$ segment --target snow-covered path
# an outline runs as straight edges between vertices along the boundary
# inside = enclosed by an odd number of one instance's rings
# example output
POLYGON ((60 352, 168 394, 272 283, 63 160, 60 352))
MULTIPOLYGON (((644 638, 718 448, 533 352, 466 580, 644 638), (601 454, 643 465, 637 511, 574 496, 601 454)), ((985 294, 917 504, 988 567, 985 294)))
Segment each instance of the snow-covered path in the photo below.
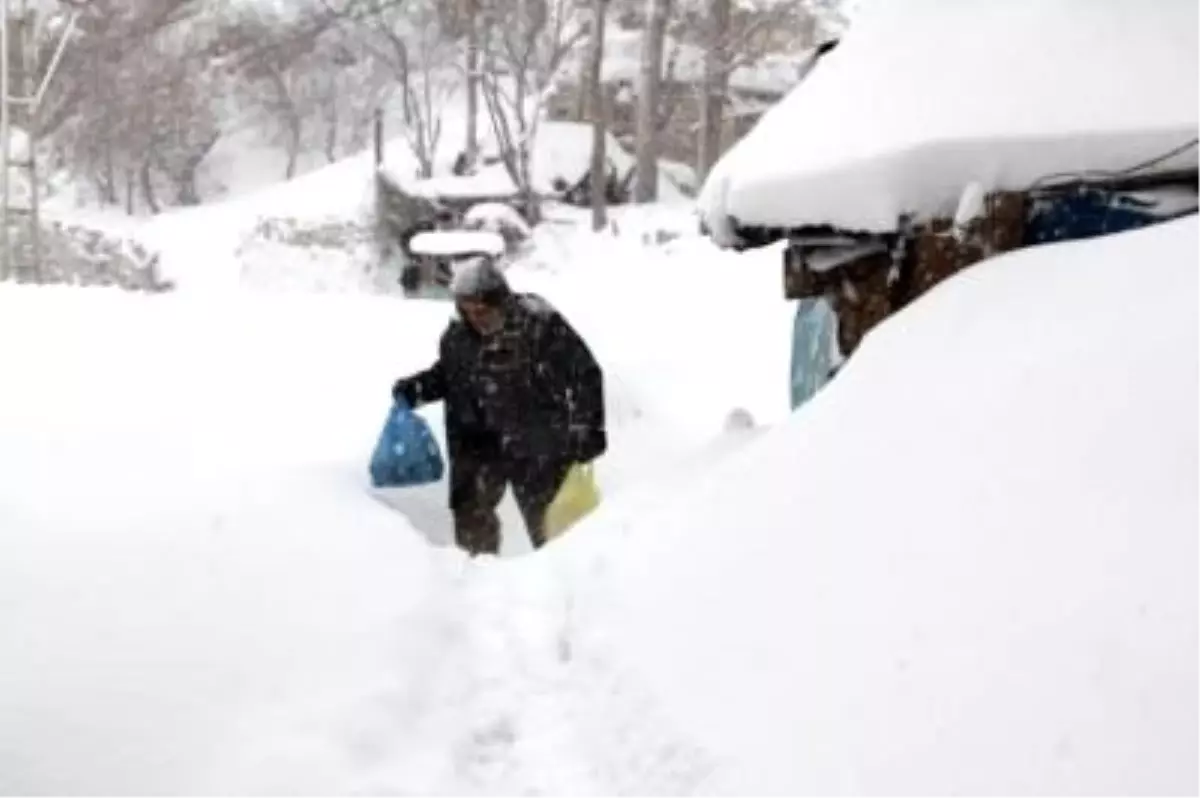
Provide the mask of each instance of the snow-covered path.
POLYGON ((710 772, 709 757, 655 714, 655 704, 576 625, 567 591, 557 584, 551 572, 522 563, 493 567, 456 561, 448 565, 439 586, 397 622, 389 647, 401 669, 350 698, 331 717, 322 714, 311 741, 295 740, 296 729, 305 727, 291 719, 271 741, 289 740, 281 759, 252 746, 239 748, 253 773, 270 774, 270 780, 247 779, 252 791, 292 793, 334 790, 370 794, 607 794, 692 792, 710 772), (309 752, 322 752, 330 782, 323 784, 309 752))
MULTIPOLYGON (((444 487, 371 495, 364 468, 395 375, 427 365, 449 307, 384 297, 224 292, 207 289, 149 298, 99 290, 0 287, 0 338, 37 344, 6 348, 0 356, 7 384, 0 396, 0 528, 18 533, 0 537, 0 716, 0 762, 0 792, 293 792, 630 791, 653 786, 675 793, 702 779, 706 757, 653 715, 650 700, 576 628, 555 557, 471 563, 450 546, 444 487)), ((569 278, 547 271, 513 275, 520 285, 544 292, 571 314, 607 364, 613 451, 600 473, 610 504, 641 501, 720 435, 723 417, 734 403, 784 415, 786 362, 746 364, 763 324, 775 324, 777 351, 786 352, 787 309, 756 286, 774 277, 774 258, 744 259, 762 269, 719 304, 683 301, 665 332, 657 299, 691 264, 646 255, 637 244, 600 260, 608 274, 582 261, 569 278), (709 323, 715 306, 750 324, 716 335, 709 323), (753 374, 756 368, 771 377, 721 384, 714 372, 753 374), (721 345, 697 356, 687 344, 715 338, 721 345), (633 274, 645 290, 622 295, 633 274), (624 325, 609 322, 619 302, 624 325)), ((529 550, 520 524, 506 530, 505 554, 529 550)), ((517 520, 509 498, 505 520, 517 520)))

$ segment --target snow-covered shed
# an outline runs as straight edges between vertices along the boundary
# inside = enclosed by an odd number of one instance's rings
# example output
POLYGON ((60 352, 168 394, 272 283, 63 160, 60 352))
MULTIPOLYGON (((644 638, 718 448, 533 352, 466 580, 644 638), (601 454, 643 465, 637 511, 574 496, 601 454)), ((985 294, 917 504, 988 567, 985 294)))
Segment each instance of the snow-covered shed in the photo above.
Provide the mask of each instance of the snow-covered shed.
MULTIPOLYGON (((803 364, 841 362, 874 325, 962 268, 999 252, 1051 241, 1083 238, 1134 228, 1197 209, 1197 4, 1192 0, 1158 0, 1151 4, 1086 0, 905 0, 865 0, 836 48, 822 55, 802 79, 711 171, 697 199, 703 226, 718 245, 743 249, 784 239, 784 293, 802 301, 799 313, 819 313, 826 302, 836 328, 834 357, 797 357, 792 384, 814 385, 803 364)), ((812 349, 803 332, 821 327, 798 317, 796 352, 812 349)))
POLYGON ((1156 0, 1151 4, 1081 0, 970 0, 966 2, 865 0, 837 49, 825 55, 800 84, 718 163, 699 198, 705 223, 719 244, 734 245, 739 227, 791 229, 827 225, 847 231, 894 232, 901 217, 931 218, 953 215, 965 187, 977 183, 986 191, 1023 191, 1044 181, 1097 173, 1150 175, 1197 168, 1197 4, 1192 0, 1156 0))

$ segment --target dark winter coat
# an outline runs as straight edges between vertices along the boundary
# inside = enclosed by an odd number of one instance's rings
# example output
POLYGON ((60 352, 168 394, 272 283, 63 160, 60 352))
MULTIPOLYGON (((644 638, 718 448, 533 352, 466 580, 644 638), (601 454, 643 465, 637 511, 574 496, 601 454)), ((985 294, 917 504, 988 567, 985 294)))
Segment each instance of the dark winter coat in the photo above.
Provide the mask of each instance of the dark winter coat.
POLYGON ((444 399, 447 443, 451 462, 464 457, 479 460, 503 459, 512 462, 540 461, 554 463, 588 462, 603 454, 607 447, 602 372, 590 350, 564 317, 542 298, 531 294, 511 294, 504 299, 505 321, 500 331, 484 337, 459 318, 451 322, 441 338, 438 360, 430 369, 397 382, 394 394, 415 406, 444 399))

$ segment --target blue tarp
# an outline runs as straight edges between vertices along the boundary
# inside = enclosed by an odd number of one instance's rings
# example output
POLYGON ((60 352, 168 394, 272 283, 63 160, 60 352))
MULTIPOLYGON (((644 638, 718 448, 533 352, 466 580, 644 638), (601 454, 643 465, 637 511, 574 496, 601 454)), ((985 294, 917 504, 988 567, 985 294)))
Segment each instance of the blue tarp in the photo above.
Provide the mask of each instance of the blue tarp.
POLYGON ((441 480, 444 472, 444 464, 440 448, 428 424, 423 418, 402 402, 398 402, 391 409, 378 439, 369 467, 372 484, 377 488, 407 487, 432 483, 441 480))
POLYGON ((1155 212, 1154 204, 1102 190, 1085 188, 1063 194, 1035 199, 1032 203, 1026 222, 1023 246, 1071 240, 1079 240, 1136 229, 1163 220, 1162 214, 1155 212))
POLYGON ((793 411, 806 402, 828 382, 833 366, 836 326, 836 316, 828 300, 823 297, 799 299, 794 325, 791 370, 791 404, 793 411))

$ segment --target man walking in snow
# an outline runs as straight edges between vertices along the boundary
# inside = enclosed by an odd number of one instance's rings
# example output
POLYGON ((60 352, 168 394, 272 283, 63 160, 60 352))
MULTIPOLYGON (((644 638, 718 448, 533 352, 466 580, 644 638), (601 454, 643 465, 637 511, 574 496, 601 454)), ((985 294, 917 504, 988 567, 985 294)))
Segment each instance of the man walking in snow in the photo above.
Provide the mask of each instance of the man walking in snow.
POLYGON ((510 483, 535 549, 545 543, 543 518, 572 464, 589 462, 603 454, 607 447, 602 372, 591 351, 563 316, 541 297, 513 292, 492 258, 483 257, 459 266, 452 287, 459 317, 451 321, 441 338, 439 358, 430 369, 396 381, 392 396, 414 407, 444 399, 450 474, 450 505, 453 512, 457 545, 473 554, 499 552, 500 524, 496 509, 510 483))

